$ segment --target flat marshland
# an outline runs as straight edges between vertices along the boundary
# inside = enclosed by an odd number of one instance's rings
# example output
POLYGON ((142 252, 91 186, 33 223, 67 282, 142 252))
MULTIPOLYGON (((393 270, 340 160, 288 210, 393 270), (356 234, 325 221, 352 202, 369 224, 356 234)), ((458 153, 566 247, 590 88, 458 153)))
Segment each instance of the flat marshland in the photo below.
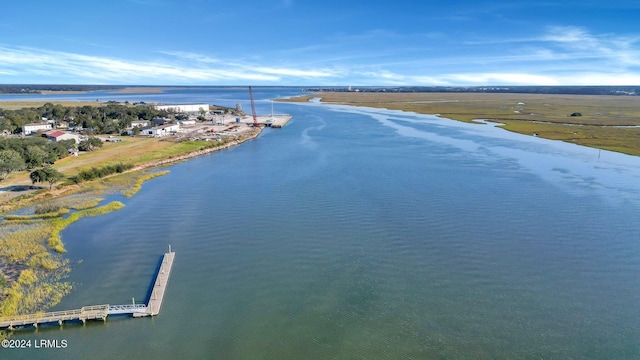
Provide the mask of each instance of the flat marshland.
POLYGON ((96 101, 65 101, 35 100, 30 101, 0 101, 0 108, 7 110, 16 110, 26 108, 35 108, 40 107, 47 103, 53 103, 62 105, 68 107, 96 106, 100 106, 105 104, 104 102, 96 101))
POLYGON ((285 100, 291 102, 305 102, 312 98, 320 98, 323 103, 330 103, 381 108, 414 112, 424 114, 437 114, 443 117, 460 121, 471 122, 477 118, 501 123, 504 129, 523 134, 564 141, 586 146, 640 156, 640 98, 635 96, 602 96, 580 95, 477 93, 412 93, 324 92, 285 100))

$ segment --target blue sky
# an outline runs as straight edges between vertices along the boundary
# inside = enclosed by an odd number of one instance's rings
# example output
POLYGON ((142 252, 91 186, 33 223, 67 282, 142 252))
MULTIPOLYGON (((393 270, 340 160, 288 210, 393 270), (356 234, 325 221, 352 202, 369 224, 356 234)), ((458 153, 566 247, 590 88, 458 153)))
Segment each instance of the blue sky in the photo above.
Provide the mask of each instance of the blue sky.
POLYGON ((416 1, 253 0, 249 1, 163 0, 7 0, 0 9, 0 83, 130 84, 147 85, 373 85, 475 86, 484 85, 640 85, 640 2, 611 0, 515 1, 416 1))

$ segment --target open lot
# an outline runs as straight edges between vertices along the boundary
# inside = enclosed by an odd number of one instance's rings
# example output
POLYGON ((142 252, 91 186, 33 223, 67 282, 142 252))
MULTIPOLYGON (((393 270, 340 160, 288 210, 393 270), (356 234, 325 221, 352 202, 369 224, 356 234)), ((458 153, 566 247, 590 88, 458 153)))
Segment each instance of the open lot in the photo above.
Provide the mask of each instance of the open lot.
POLYGON ((470 122, 475 119, 484 119, 505 124, 503 128, 514 132, 570 142, 582 145, 640 156, 640 98, 633 96, 603 96, 569 95, 473 93, 391 93, 325 92, 282 101, 307 101, 312 98, 321 98, 323 103, 335 103, 349 105, 374 107, 415 112, 425 114, 435 114, 455 120, 470 122))
MULTIPOLYGON (((52 166, 68 177, 76 175, 82 170, 86 170, 95 167, 103 167, 109 165, 115 165, 119 163, 134 164, 134 169, 148 167, 161 161, 168 162, 179 158, 193 152, 215 147, 225 146, 225 142, 197 141, 185 141, 177 142, 170 139, 164 139, 141 137, 122 137, 122 142, 105 142, 103 147, 92 152, 80 153, 78 157, 70 156, 59 160, 52 166)), ((28 171, 20 171, 12 174, 0 183, 0 204, 24 194, 29 193, 40 188, 40 186, 32 187, 28 171)), ((242 136, 246 137, 252 136, 248 133, 242 136)), ((44 184, 41 188, 48 188, 44 184)), ((230 138, 225 141, 234 141, 230 138)))

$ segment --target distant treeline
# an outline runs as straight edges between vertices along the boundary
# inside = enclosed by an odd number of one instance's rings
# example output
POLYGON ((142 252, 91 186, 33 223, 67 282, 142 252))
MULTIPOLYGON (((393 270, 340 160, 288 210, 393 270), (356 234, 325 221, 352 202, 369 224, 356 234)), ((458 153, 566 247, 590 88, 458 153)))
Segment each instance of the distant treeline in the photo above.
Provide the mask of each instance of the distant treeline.
POLYGON ((307 88, 303 90, 314 92, 370 92, 405 93, 428 92, 459 93, 515 93, 538 94, 562 94, 585 95, 607 95, 636 96, 640 96, 640 86, 488 86, 466 87, 445 87, 439 86, 435 87, 419 86, 389 87, 375 87, 371 86, 363 87, 355 87, 323 87, 307 88))
POLYGON ((89 91, 106 90, 121 89, 125 86, 103 85, 49 85, 27 84, 0 84, 0 93, 10 94, 17 93, 40 93, 44 91, 89 91))

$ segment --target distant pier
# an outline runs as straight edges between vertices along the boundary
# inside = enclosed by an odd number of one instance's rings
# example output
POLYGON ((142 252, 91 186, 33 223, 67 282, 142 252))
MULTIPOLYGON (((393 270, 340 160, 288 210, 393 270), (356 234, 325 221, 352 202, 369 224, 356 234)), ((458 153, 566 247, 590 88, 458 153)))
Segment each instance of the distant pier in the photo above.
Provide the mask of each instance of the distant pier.
POLYGON ((0 318, 0 329, 7 328, 12 330, 16 327, 25 326, 31 326, 35 328, 42 324, 58 323, 61 327, 66 322, 80 321, 84 324, 88 320, 99 320, 106 321, 107 315, 130 315, 134 317, 141 317, 158 315, 161 307, 175 255, 169 246, 169 252, 164 254, 161 264, 155 277, 154 285, 149 298, 146 304, 140 304, 108 305, 110 304, 101 305, 85 306, 79 309, 51 312, 44 312, 32 314, 11 316, 0 318))
POLYGON ((273 128, 281 128, 285 126, 289 121, 293 117, 290 115, 275 115, 265 121, 264 124, 273 128))

